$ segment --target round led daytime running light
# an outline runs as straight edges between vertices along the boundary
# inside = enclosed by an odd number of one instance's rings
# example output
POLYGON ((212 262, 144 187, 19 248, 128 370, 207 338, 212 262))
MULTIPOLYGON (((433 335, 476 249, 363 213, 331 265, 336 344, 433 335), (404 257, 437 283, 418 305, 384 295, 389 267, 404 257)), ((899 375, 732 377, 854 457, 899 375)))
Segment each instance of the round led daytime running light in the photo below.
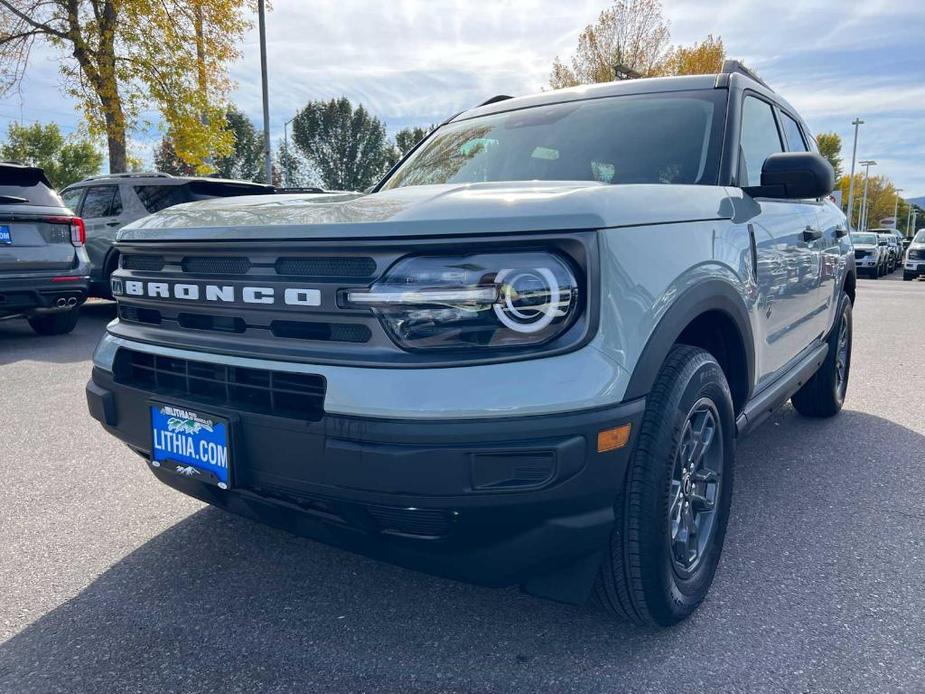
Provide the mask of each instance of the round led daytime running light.
POLYGON ((548 268, 539 267, 526 272, 538 274, 545 280, 549 299, 543 305, 536 307, 530 307, 530 311, 537 311, 543 315, 537 320, 530 321, 531 316, 513 304, 511 286, 504 281, 516 270, 510 268, 504 269, 497 273, 495 281, 501 288, 499 300, 493 307, 496 317, 505 327, 516 332, 526 334, 536 333, 548 327, 556 316, 556 312, 563 301, 562 292, 552 271, 548 268))

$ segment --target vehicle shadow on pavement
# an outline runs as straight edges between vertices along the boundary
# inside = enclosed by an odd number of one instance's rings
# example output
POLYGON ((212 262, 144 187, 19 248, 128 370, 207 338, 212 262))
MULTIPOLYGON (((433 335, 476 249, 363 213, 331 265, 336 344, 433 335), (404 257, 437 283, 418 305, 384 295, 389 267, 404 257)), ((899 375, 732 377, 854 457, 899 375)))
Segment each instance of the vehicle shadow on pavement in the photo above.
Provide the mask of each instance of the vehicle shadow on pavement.
POLYGON ((923 656, 895 648, 894 643, 923 643, 925 628, 909 615, 925 613, 922 594, 914 578, 924 575, 920 504, 925 436, 876 416, 848 411, 833 420, 803 420, 788 406, 739 447, 734 511, 726 548, 710 598, 690 620, 668 631, 642 629, 610 620, 592 608, 564 606, 523 595, 514 589, 492 590, 461 584, 379 563, 205 507, 127 555, 80 593, 0 646, 0 691, 408 691, 554 691, 738 689, 804 690, 847 679, 858 667, 882 668, 878 685, 885 686, 923 656), (908 590, 883 591, 883 577, 909 574, 908 590), (878 642, 868 620, 889 621, 891 633, 878 642), (889 456, 890 476, 885 478, 877 456, 889 456), (917 542, 916 558, 900 550, 917 542))
POLYGON ((55 363, 69 363, 86 361, 92 354, 107 325, 116 315, 116 303, 105 301, 94 301, 81 307, 81 316, 76 327, 71 334, 56 336, 40 336, 34 333, 25 319, 17 318, 0 321, 0 366, 25 360, 55 363))

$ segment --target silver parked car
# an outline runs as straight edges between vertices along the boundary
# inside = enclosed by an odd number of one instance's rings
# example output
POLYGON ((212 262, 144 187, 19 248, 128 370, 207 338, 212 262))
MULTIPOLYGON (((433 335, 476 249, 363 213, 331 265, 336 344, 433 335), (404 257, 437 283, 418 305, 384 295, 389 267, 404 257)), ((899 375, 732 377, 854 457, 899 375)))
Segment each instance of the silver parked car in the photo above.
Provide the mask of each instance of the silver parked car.
POLYGON ((140 455, 160 481, 210 504, 398 563, 493 586, 519 584, 532 594, 580 604, 593 595, 605 608, 639 623, 670 625, 690 614, 707 594, 720 558, 732 496, 735 443, 788 400, 806 417, 833 417, 842 408, 850 372, 855 263, 844 214, 829 200, 835 176, 796 110, 741 65, 729 63, 721 74, 634 80, 490 100, 436 128, 366 196, 274 196, 207 201, 164 210, 121 231, 116 247, 124 259, 111 280, 119 311, 96 350, 86 399, 92 416, 140 455))
POLYGON ((61 194, 66 205, 85 221, 87 240, 86 247, 91 263, 91 295, 109 298, 109 278, 118 264, 118 254, 112 247, 117 232, 126 224, 177 204, 212 198, 273 193, 275 188, 267 185, 243 181, 200 177, 180 177, 158 172, 116 174, 92 177, 67 187, 61 194))

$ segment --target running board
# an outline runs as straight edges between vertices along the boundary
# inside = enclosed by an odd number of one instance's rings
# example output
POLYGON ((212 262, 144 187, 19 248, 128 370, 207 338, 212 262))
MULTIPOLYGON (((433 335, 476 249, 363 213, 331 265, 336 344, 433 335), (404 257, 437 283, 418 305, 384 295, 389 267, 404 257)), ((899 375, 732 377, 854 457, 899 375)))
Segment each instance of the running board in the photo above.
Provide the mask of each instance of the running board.
POLYGON ((763 390, 747 403, 743 411, 737 418, 736 423, 737 435, 742 436, 752 431, 758 426, 794 394, 813 376, 823 363, 827 355, 828 349, 828 344, 824 342, 793 367, 790 373, 783 376, 763 390))

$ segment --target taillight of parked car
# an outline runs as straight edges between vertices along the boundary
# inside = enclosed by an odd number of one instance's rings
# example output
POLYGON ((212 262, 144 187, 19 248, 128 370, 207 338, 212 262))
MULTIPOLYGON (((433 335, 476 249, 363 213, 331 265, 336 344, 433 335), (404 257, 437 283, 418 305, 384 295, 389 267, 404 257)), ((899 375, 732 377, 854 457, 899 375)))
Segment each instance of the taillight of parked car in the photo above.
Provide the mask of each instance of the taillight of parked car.
POLYGON ((86 240, 86 230, 84 222, 81 218, 77 217, 59 216, 45 217, 45 222, 53 224, 64 224, 69 226, 70 241, 74 247, 80 247, 84 245, 86 240))
POLYGON ((370 307, 399 346, 413 350, 529 347, 547 343, 565 332, 579 312, 579 285, 568 261, 556 253, 522 252, 443 256, 411 256, 397 263, 368 291, 347 292, 346 301, 352 307, 370 307))

